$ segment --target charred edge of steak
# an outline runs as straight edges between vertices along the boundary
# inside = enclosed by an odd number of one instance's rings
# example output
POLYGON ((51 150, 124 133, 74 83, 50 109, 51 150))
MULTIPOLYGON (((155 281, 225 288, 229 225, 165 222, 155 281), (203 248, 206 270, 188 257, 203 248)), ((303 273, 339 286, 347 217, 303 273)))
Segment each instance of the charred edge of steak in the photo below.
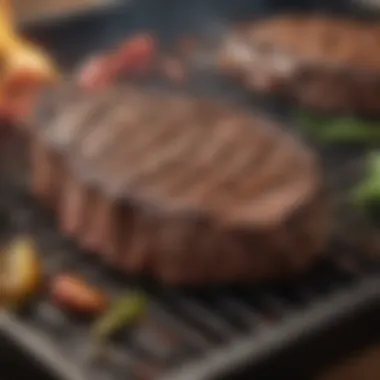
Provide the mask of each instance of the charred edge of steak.
POLYGON ((56 210, 61 231, 65 235, 76 239, 81 247, 100 256, 106 262, 127 274, 136 275, 144 274, 153 276, 166 283, 189 285, 229 282, 239 283, 286 278, 303 271, 315 263, 322 253, 328 239, 329 223, 329 212, 326 200, 326 194, 320 189, 287 221, 267 230, 253 229, 248 226, 234 227, 221 225, 216 221, 203 216, 166 213, 156 213, 140 204, 126 201, 118 202, 105 196, 100 189, 93 188, 76 177, 65 167, 63 158, 45 148, 40 156, 32 162, 34 190, 39 200, 56 210))
POLYGON ((273 231, 254 232, 246 229, 223 230, 211 221, 190 217, 151 214, 135 205, 118 204, 101 197, 94 203, 89 202, 89 209, 81 215, 83 219, 81 225, 86 227, 77 235, 77 239, 82 246, 96 253, 106 262, 128 274, 134 275, 144 274, 153 276, 166 283, 194 285, 198 284, 228 282, 245 282, 284 278, 302 272, 313 264, 317 260, 326 241, 328 226, 328 217, 321 198, 314 208, 310 207, 292 221, 273 231), (90 224, 85 224, 86 220, 91 220, 90 224))

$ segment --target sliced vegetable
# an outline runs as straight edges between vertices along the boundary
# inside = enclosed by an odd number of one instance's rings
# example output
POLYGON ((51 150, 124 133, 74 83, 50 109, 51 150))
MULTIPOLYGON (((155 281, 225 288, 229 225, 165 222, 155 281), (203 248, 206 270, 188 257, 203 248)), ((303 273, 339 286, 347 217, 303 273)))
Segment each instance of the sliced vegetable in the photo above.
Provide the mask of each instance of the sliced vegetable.
POLYGON ((77 276, 66 274, 58 276, 53 280, 51 292, 54 301, 58 307, 67 311, 85 316, 96 316, 101 314, 108 308, 109 299, 107 295, 84 281, 84 280, 77 276))
POLYGON ((135 294, 124 297, 116 302, 96 323, 92 331, 92 335, 97 342, 104 342, 126 327, 132 325, 140 320, 145 314, 147 307, 147 300, 145 296, 140 294, 135 294))
POLYGON ((356 204, 367 206, 376 205, 380 205, 380 151, 372 152, 368 157, 367 166, 368 167, 366 176, 358 186, 354 189, 353 194, 353 198, 356 204))
POLYGON ((323 117, 310 115, 305 113, 300 113, 298 116, 298 124, 300 127, 306 134, 323 142, 332 143, 367 143, 380 142, 380 122, 375 122, 366 120, 362 120, 350 117, 325 118, 323 117))
POLYGON ((1 281, 2 287, 2 301, 5 307, 20 307, 29 299, 36 294, 42 283, 43 277, 42 267, 34 241, 30 238, 24 237, 16 240, 10 244, 9 248, 4 251, 4 255, 2 261, 1 281))

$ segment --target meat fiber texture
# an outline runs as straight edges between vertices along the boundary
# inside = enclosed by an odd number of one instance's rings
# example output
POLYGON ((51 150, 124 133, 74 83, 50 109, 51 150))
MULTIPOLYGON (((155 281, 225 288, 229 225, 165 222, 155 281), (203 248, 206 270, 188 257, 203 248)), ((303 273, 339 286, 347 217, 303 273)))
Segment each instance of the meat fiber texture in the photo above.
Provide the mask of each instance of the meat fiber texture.
POLYGON ((43 121, 30 131, 32 191, 45 206, 55 210, 62 234, 75 240, 87 251, 100 256, 102 260, 130 275, 142 275, 158 279, 166 283, 182 285, 196 285, 230 283, 243 283, 285 278, 306 270, 323 254, 329 235, 329 209, 320 167, 314 154, 296 138, 268 120, 253 116, 246 110, 208 100, 194 99, 126 85, 95 93, 85 94, 77 90, 61 90, 40 109, 43 121))
POLYGON ((257 92, 290 98, 300 105, 313 111, 328 113, 348 113, 371 117, 380 117, 380 27, 378 22, 364 21, 318 16, 282 16, 238 26, 227 35, 220 47, 218 60, 223 71, 239 80, 248 88, 257 92))

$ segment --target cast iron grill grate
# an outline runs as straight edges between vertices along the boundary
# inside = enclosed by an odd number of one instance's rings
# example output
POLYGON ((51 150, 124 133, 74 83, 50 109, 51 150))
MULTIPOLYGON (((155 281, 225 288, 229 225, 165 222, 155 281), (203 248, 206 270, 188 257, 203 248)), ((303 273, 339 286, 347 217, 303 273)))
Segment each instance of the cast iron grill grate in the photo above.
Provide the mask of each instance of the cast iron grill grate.
MULTIPOLYGON (((12 212, 5 216, 4 222, 8 223, 7 236, 24 232, 34 235, 40 244, 46 273, 48 278, 65 271, 77 273, 91 281, 100 284, 114 296, 138 290, 146 293, 149 300, 149 311, 139 325, 112 341, 100 357, 95 355, 88 322, 75 319, 62 313, 51 303, 46 293, 23 314, 16 319, 5 317, 2 328, 25 344, 41 358, 46 359, 62 377, 68 380, 90 379, 99 380, 112 378, 149 379, 204 379, 213 378, 208 370, 219 372, 222 368, 220 359, 248 340, 261 346, 266 339, 278 334, 277 330, 300 317, 307 319, 305 315, 329 300, 336 310, 340 310, 332 300, 335 296, 341 299, 343 294, 352 291, 358 292, 363 284, 368 296, 368 288, 373 288, 373 296, 377 295, 378 283, 376 276, 380 267, 379 263, 348 251, 343 254, 333 253, 309 273, 290 283, 258 287, 215 288, 203 290, 164 287, 147 281, 127 280, 101 266, 91 255, 78 252, 73 244, 62 239, 50 217, 42 214, 41 210, 27 197, 7 199, 3 195, 3 201, 12 212), (376 283, 368 285, 372 277, 376 283)), ((300 324, 297 332, 303 332, 300 324)))

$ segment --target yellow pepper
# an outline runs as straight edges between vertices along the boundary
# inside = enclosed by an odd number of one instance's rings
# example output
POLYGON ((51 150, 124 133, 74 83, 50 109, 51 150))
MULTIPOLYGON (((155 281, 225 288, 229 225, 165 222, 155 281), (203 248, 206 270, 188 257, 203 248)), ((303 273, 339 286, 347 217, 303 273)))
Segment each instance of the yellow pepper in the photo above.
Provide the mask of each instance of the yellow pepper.
POLYGON ((43 276, 42 266, 38 256, 38 252, 32 239, 26 237, 19 238, 10 244, 8 248, 3 251, 2 255, 0 277, 1 290, 0 293, 0 303, 5 307, 20 307, 32 297, 36 294, 42 284, 43 276))
POLYGON ((19 84, 24 84, 26 88, 29 84, 36 85, 53 84, 59 79, 58 71, 53 62, 44 51, 28 41, 18 34, 14 26, 14 19, 9 0, 0 0, 0 56, 1 60, 0 101, 0 105, 7 103, 7 98, 14 83, 19 84))

